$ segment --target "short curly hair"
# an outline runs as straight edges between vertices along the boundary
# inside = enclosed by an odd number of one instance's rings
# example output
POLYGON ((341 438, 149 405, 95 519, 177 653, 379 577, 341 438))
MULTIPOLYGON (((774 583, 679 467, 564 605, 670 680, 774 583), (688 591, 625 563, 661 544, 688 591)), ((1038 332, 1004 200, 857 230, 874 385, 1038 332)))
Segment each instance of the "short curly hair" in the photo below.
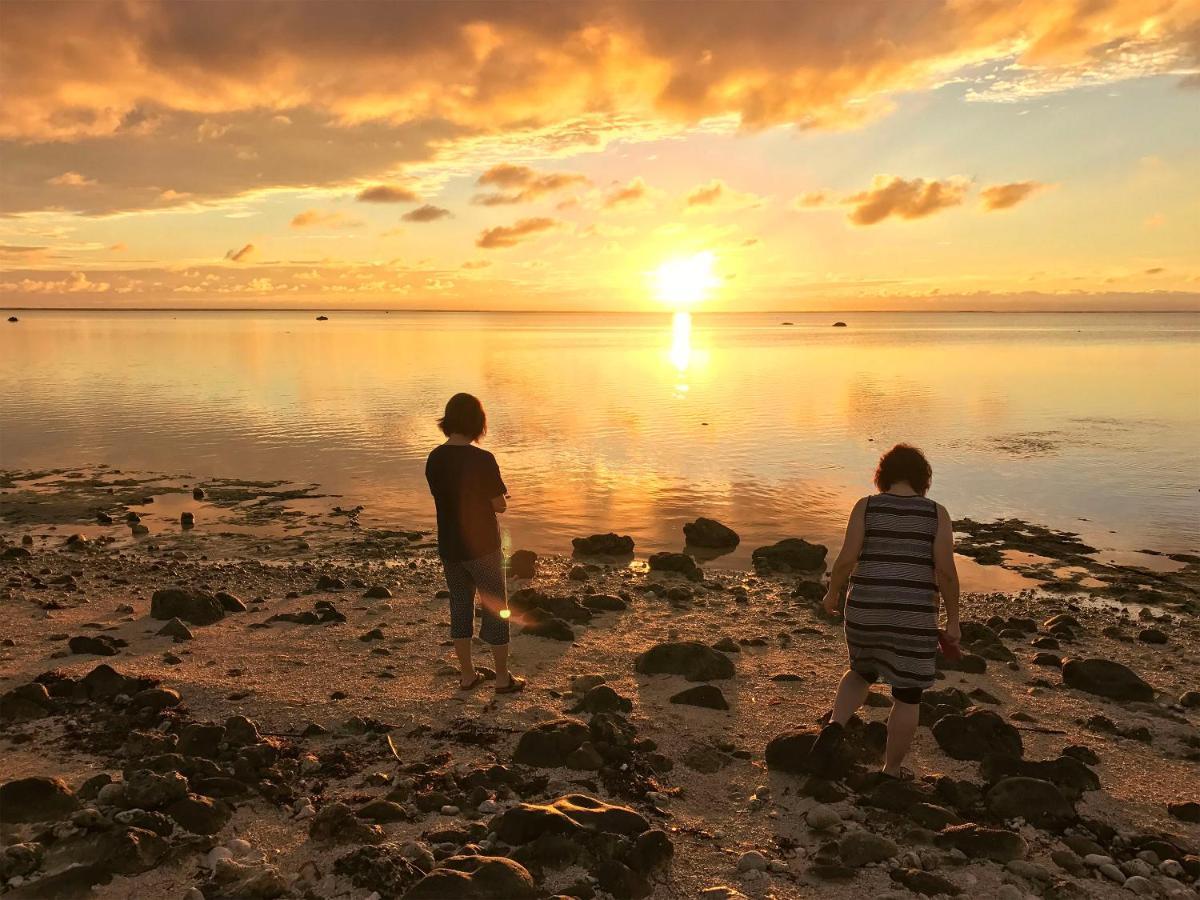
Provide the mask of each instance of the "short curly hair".
POLYGON ((925 495, 929 489, 932 479, 932 468, 921 450, 909 444, 899 443, 880 457, 874 476, 874 483, 881 492, 886 492, 896 483, 905 482, 920 495, 925 495))
POLYGON ((456 433, 464 435, 472 441, 476 441, 486 433, 487 429, 486 415, 481 402, 478 398, 468 393, 457 393, 447 403, 443 417, 438 420, 438 426, 446 436, 456 433))

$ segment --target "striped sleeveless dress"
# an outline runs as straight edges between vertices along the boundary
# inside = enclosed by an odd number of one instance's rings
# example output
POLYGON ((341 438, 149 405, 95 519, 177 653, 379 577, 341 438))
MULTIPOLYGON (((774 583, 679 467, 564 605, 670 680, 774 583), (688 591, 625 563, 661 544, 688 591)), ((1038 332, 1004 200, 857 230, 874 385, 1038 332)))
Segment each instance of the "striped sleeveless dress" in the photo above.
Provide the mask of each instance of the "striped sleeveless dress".
POLYGON ((905 497, 881 493, 867 498, 864 544, 851 580, 845 612, 845 632, 852 670, 869 675, 877 675, 894 688, 927 688, 933 685, 938 634, 938 605, 933 552, 938 519, 936 502, 920 496, 905 497))

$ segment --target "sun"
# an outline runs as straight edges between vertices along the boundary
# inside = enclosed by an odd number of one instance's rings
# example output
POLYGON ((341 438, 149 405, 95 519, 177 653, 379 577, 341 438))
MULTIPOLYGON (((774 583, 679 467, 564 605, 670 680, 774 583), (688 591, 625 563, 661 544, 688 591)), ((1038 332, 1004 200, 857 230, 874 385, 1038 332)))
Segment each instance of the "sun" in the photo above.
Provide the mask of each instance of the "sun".
POLYGON ((677 307, 687 307, 704 300, 719 282, 713 271, 715 258, 712 252, 702 252, 688 257, 678 257, 662 263, 653 273, 656 295, 661 302, 677 307))

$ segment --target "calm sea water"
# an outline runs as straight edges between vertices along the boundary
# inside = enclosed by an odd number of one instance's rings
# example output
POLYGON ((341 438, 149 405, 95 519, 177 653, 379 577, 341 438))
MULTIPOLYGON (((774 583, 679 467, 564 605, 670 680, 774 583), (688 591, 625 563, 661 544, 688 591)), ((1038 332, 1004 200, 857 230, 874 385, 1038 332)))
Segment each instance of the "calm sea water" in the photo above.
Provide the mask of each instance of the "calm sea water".
POLYGON ((131 470, 315 482, 367 507, 363 521, 413 528, 433 524, 423 473, 425 454, 440 439, 434 422, 449 394, 465 389, 483 398, 491 420, 485 446, 497 455, 513 496, 505 521, 514 546, 565 552, 572 536, 610 530, 634 535, 640 552, 682 547, 682 524, 700 514, 719 518, 741 533, 744 543, 722 564, 742 565, 756 546, 793 534, 836 546, 852 501, 867 492, 878 452, 899 440, 915 442, 929 454, 936 472, 933 493, 956 516, 1017 517, 1081 532, 1104 549, 1194 551, 1200 543, 1200 316, 1188 314, 1036 314, 910 313, 687 315, 335 312, 323 323, 311 312, 26 312, 0 332, 0 467, 20 469, 105 464, 131 470))

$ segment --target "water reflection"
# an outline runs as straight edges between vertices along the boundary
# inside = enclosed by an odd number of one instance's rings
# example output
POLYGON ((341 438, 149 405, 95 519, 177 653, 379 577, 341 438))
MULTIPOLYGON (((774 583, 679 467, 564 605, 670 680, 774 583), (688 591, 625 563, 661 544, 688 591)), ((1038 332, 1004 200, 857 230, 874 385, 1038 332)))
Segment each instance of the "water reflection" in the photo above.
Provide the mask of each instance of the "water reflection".
POLYGON ((672 321, 672 340, 670 352, 670 358, 676 369, 681 373, 685 373, 688 369, 691 362, 692 315, 685 311, 679 311, 674 314, 672 321))

